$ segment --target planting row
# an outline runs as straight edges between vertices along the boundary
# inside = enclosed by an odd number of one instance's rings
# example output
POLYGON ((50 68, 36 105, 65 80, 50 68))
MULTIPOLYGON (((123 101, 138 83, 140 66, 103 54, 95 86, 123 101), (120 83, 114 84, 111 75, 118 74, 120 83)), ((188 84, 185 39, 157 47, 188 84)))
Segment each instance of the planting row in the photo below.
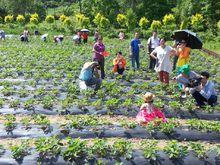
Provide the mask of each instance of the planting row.
POLYGON ((67 136, 74 138, 78 137, 85 138, 92 138, 97 137, 101 138, 106 137, 122 137, 131 138, 168 139, 189 140, 193 141, 197 140, 216 141, 216 142, 220 141, 220 122, 196 120, 196 119, 189 120, 183 121, 185 120, 177 121, 179 120, 169 119, 167 123, 163 123, 159 120, 150 123, 146 126, 140 126, 136 124, 135 119, 129 118, 110 118, 98 116, 91 116, 86 115, 82 116, 66 116, 65 119, 60 117, 54 118, 58 121, 50 121, 46 116, 42 115, 36 115, 32 117, 25 117, 20 120, 21 124, 18 124, 14 115, 6 115, 2 126, 0 123, 0 130, 2 130, 0 136, 1 138, 5 138, 12 137, 12 138, 25 137, 31 138, 45 136, 57 135, 61 138, 65 138, 67 136), (4 133, 3 128, 6 132, 4 133))
POLYGON ((126 164, 149 164, 153 162, 159 162, 163 164, 175 164, 180 161, 180 162, 190 164, 207 162, 213 164, 218 164, 220 160, 220 145, 213 146, 197 142, 181 143, 174 140, 169 142, 165 142, 161 143, 155 140, 143 140, 139 141, 135 140, 115 139, 102 139, 82 140, 78 138, 76 139, 67 138, 66 140, 62 141, 54 136, 47 138, 42 137, 34 141, 29 141, 25 140, 19 142, 15 145, 9 145, 9 151, 2 146, 0 148, 1 155, 0 162, 1 163, 5 161, 12 162, 16 161, 25 164, 37 162, 49 162, 53 164, 71 164, 71 162, 75 162, 77 164, 83 164, 90 163, 88 164, 111 163, 122 162, 126 164))

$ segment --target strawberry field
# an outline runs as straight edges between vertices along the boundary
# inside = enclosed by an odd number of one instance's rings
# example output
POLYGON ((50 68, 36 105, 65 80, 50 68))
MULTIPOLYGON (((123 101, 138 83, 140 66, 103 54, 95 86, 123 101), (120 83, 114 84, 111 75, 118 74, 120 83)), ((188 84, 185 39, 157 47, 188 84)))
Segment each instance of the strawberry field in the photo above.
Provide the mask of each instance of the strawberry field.
MULTIPOLYGON (((109 164, 134 164, 138 165, 153 164, 213 164, 220 165, 220 106, 200 108, 196 107, 192 97, 182 98, 176 82, 172 79, 169 86, 160 85, 156 72, 148 71, 148 53, 143 49, 140 53, 141 70, 136 71, 130 70, 129 51, 129 40, 120 41, 116 39, 103 38, 107 50, 111 55, 105 59, 106 78, 102 82, 101 88, 95 95, 93 90, 80 91, 78 84, 78 76, 84 63, 92 60, 92 42, 76 46, 71 39, 66 37, 61 45, 55 44, 51 41, 43 42, 38 38, 30 38, 30 43, 21 43, 17 37, 11 38, 0 42, 0 164, 109 164), (143 101, 141 96, 148 91, 156 94, 155 105, 161 108, 168 119, 167 123, 157 125, 150 123, 146 126, 140 126, 135 122, 135 118, 143 101), (128 63, 125 73, 125 77, 115 77, 112 71, 112 62, 117 51, 122 51, 128 63)), ((197 50, 192 50, 190 62, 191 69, 199 73, 207 69, 211 75, 210 79, 215 83, 215 88, 218 94, 220 90, 220 63, 219 59, 208 56, 197 50)), ((146 50, 146 40, 142 40, 144 45, 146 50)), ((175 76, 177 72, 173 72, 171 77, 175 76)))

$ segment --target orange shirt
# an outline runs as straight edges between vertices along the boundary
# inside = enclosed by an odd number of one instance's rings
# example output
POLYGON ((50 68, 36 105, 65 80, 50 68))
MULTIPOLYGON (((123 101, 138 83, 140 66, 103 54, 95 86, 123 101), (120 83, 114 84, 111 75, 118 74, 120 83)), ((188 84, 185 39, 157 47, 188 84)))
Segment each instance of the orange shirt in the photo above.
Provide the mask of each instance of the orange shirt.
POLYGON ((184 65, 189 63, 189 58, 190 60, 189 54, 190 56, 190 50, 192 50, 188 47, 183 48, 185 49, 180 48, 178 49, 177 54, 178 56, 177 67, 180 67, 184 65))
POLYGON ((113 61, 114 68, 113 69, 114 72, 117 72, 117 65, 121 65, 122 68, 125 68, 126 64, 126 61, 124 57, 120 58, 120 59, 116 57, 113 61))
POLYGON ((82 33, 81 37, 83 38, 81 39, 88 39, 88 34, 86 33, 82 33))

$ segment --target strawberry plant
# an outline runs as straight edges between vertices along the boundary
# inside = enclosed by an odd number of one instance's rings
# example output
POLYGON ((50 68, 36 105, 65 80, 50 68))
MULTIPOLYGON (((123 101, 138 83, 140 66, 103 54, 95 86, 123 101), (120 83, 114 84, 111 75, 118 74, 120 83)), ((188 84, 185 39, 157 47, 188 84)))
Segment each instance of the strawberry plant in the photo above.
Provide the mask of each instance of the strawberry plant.
POLYGON ((29 99, 27 100, 23 103, 24 109, 30 110, 34 110, 34 108, 35 100, 33 99, 29 99))
POLYGON ((172 159, 179 159, 177 158, 181 159, 185 158, 188 153, 188 147, 186 146, 184 146, 180 144, 175 140, 173 140, 169 142, 164 148, 164 151, 167 155, 168 153, 169 158, 172 159))
POLYGON ((17 124, 15 123, 16 119, 16 117, 14 116, 15 115, 9 114, 5 116, 5 120, 6 120, 4 123, 5 129, 8 135, 10 132, 12 135, 12 131, 16 128, 17 124))
POLYGON ((134 121, 130 121, 122 120, 119 122, 122 127, 126 129, 134 129, 137 125, 138 124, 134 121))
POLYGON ((198 157, 200 159, 206 159, 208 157, 206 153, 206 149, 205 149, 204 145, 200 144, 202 143, 191 142, 190 145, 191 150, 193 150, 193 151, 197 158, 198 157))
POLYGON ((107 141, 103 139, 99 139, 95 138, 97 139, 93 139, 93 145, 91 146, 91 150, 88 150, 91 152, 90 155, 93 156, 95 155, 96 156, 99 158, 105 158, 109 156, 108 154, 109 148, 108 144, 107 146, 107 141))
POLYGON ((107 100, 105 104, 108 110, 109 109, 111 111, 116 109, 118 105, 120 100, 115 98, 114 98, 107 100))
POLYGON ((115 141, 111 147, 111 154, 113 158, 118 159, 121 157, 125 157, 127 159, 131 159, 132 157, 132 147, 131 142, 128 141, 123 139, 119 139, 115 141))
POLYGON ((59 155, 61 152, 61 148, 62 144, 59 139, 55 136, 53 136, 48 138, 42 137, 40 138, 35 141, 35 143, 36 149, 39 155, 39 160, 49 160, 56 159, 59 155))
POLYGON ((87 142, 85 141, 80 140, 79 138, 75 139, 67 138, 67 146, 65 150, 63 152, 63 156, 64 160, 71 161, 71 162, 74 161, 79 163, 80 162, 86 158, 89 152, 89 148, 86 146, 87 142))
POLYGON ((1 156, 5 153, 5 149, 4 149, 3 145, 0 145, 0 156, 1 156))
POLYGON ((46 133, 50 132, 50 120, 44 115, 35 115, 33 118, 35 123, 41 126, 41 129, 46 133))
POLYGON ((103 100, 99 99, 93 102, 92 103, 91 105, 93 106, 98 110, 102 109, 102 101, 103 100))
POLYGON ((10 101, 9 107, 12 108, 16 109, 17 108, 19 107, 20 103, 20 101, 18 100, 14 100, 10 101))
POLYGON ((31 118, 27 117, 25 117, 21 119, 21 123, 22 123, 26 130, 32 128, 30 126, 31 118))
POLYGON ((156 161, 155 160, 157 159, 158 155, 157 153, 159 150, 158 145, 157 147, 158 142, 155 140, 151 141, 143 141, 141 144, 143 151, 144 157, 148 159, 156 161))
POLYGON ((52 97, 48 95, 44 96, 42 103, 43 104, 43 108, 48 109, 52 109, 53 107, 54 100, 53 97, 52 97))
POLYGON ((20 144, 22 145, 11 146, 10 148, 12 153, 12 157, 17 160, 21 160, 26 156, 29 154, 30 154, 29 151, 30 150, 28 141, 24 141, 20 144))

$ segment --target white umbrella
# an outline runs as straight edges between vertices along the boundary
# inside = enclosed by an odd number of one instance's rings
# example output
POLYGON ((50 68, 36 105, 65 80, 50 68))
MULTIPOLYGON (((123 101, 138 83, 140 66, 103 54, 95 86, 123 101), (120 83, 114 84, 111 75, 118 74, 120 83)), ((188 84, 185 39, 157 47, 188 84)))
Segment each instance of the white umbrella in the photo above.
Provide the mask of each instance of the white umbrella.
POLYGON ((89 32, 89 30, 87 29, 82 29, 81 32, 89 32))
POLYGON ((79 38, 78 34, 77 36, 76 34, 74 37, 73 35, 73 40, 78 40, 79 38))

